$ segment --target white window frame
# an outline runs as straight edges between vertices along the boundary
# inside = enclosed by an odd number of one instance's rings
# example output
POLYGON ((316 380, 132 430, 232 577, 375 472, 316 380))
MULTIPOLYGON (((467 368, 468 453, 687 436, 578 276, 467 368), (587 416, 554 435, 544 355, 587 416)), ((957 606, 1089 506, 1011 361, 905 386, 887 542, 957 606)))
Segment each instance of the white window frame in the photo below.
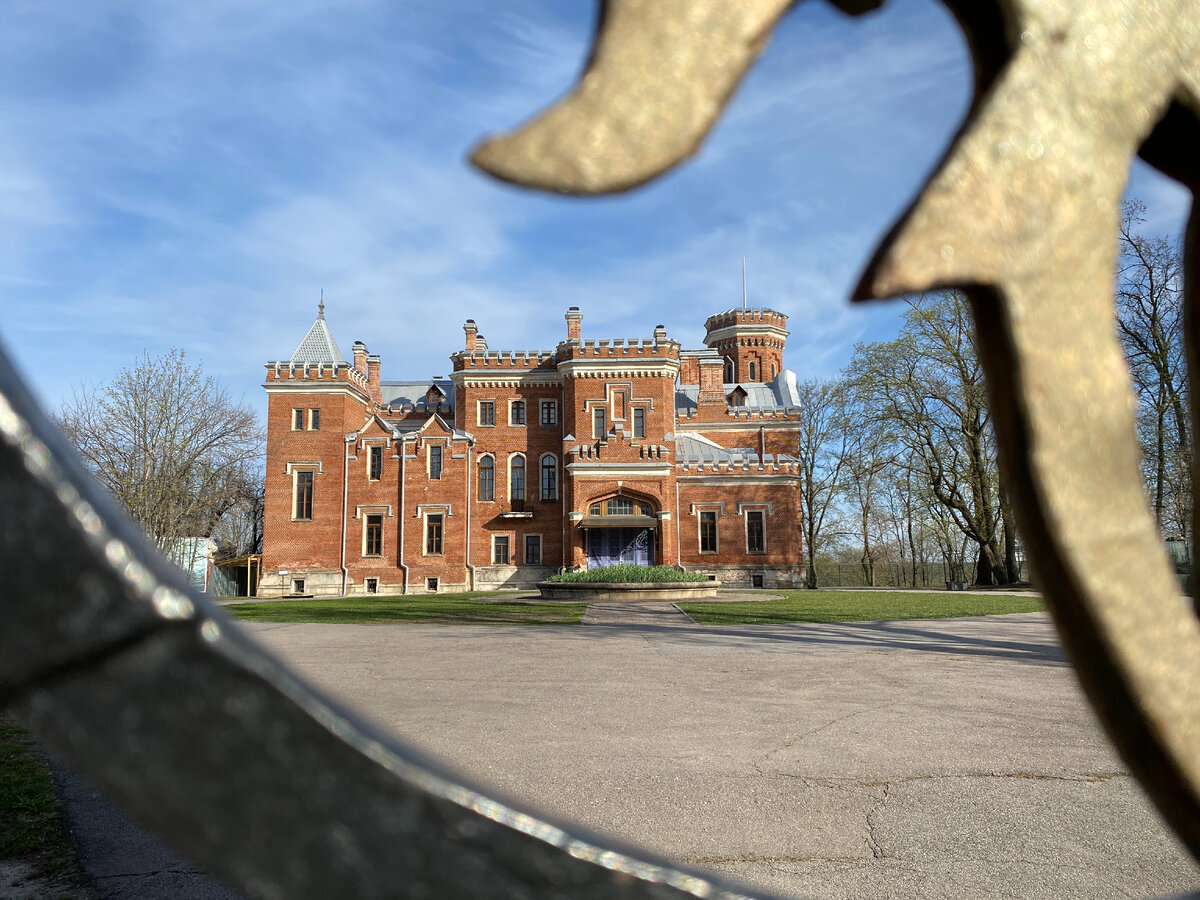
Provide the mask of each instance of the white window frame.
POLYGON ((448 509, 440 508, 436 510, 422 511, 422 541, 421 545, 423 557, 445 557, 447 527, 448 509), (438 516, 441 521, 441 548, 439 552, 432 553, 428 551, 429 527, 429 520, 431 516, 438 516))
POLYGON ((695 511, 697 518, 697 553, 707 556, 720 554, 720 531, 719 527, 720 515, 720 510, 717 505, 705 507, 697 507, 695 511), (713 516, 714 534, 714 549, 710 550, 703 549, 704 544, 703 523, 703 515, 710 512, 713 516))
POLYGON ((543 544, 541 533, 527 533, 522 536, 522 541, 521 552, 522 554, 521 565, 543 565, 543 554, 542 550, 543 544), (535 563, 529 563, 527 556, 527 550, 530 539, 535 539, 538 546, 538 561, 535 563))
POLYGON ((539 402, 539 425, 543 427, 556 427, 559 425, 558 402, 556 399, 541 399, 539 402), (551 410, 551 421, 547 422, 543 420, 546 418, 545 412, 547 409, 551 410))
POLYGON ((748 508, 743 511, 744 522, 745 544, 747 554, 760 555, 767 553, 767 532, 766 525, 768 509, 763 505, 762 507, 748 508), (752 514, 757 514, 761 516, 762 532, 762 550, 753 550, 750 548, 749 531, 750 518, 752 514))
POLYGON ((367 480, 370 482, 376 482, 382 480, 384 459, 384 446, 380 443, 367 444, 366 464, 367 480), (377 452, 379 456, 379 477, 372 477, 371 473, 373 456, 377 452))
POLYGON ((508 415, 507 424, 511 427, 526 427, 528 422, 528 405, 524 399, 520 398, 516 398, 508 400, 508 415), (515 409, 519 403, 521 410, 521 414, 522 422, 513 422, 515 409))
POLYGON ((479 399, 476 405, 476 423, 478 427, 495 427, 495 411, 496 403, 495 399, 479 399), (490 404, 491 408, 491 422, 485 424, 482 420, 482 409, 484 404, 490 404))
MULTIPOLYGON (((558 457, 552 453, 544 453, 538 460, 538 496, 541 501, 550 502, 556 502, 560 497, 559 480, 559 464, 558 457), (543 471, 547 460, 552 460, 554 467, 554 487, 553 496, 546 497, 543 479, 543 471)), ((528 484, 528 471, 525 478, 528 484)))
POLYGON ((385 528, 386 513, 382 511, 373 511, 363 514, 362 519, 363 523, 362 534, 361 558, 374 559, 382 558, 385 538, 384 528, 385 528), (367 537, 369 529, 370 519, 374 516, 379 516, 379 553, 367 553, 367 537))
POLYGON ((426 446, 426 474, 432 480, 441 480, 445 469, 446 461, 446 448, 441 442, 432 442, 426 446), (434 476, 432 462, 435 447, 438 451, 439 461, 438 474, 434 476))
POLYGON ((320 471, 314 466, 298 466, 294 469, 289 464, 289 469, 292 476, 292 521, 299 522, 310 522, 315 520, 315 491, 316 475, 320 471), (310 515, 306 517, 298 517, 298 490, 299 476, 302 471, 312 474, 312 481, 310 499, 310 515))
POLYGON ((307 430, 312 431, 320 430, 320 417, 321 409, 318 407, 310 407, 307 411, 307 420, 308 426, 307 430))
POLYGON ((291 431, 298 431, 304 430, 307 416, 307 408, 292 408, 291 413, 291 431))
POLYGON ((493 565, 513 565, 512 561, 513 555, 513 535, 506 533, 502 534, 493 534, 491 544, 491 559, 493 565), (500 541, 505 542, 507 559, 503 562, 498 561, 497 556, 497 546, 500 541))
POLYGON ((497 461, 494 453, 484 453, 477 458, 476 467, 476 478, 475 482, 476 500, 480 502, 495 502, 496 490, 496 483, 497 461), (485 497, 481 496, 479 491, 480 483, 480 472, 487 467, 483 466, 483 460, 491 460, 491 497, 485 497))
POLYGON ((509 500, 527 500, 529 493, 529 469, 527 456, 523 453, 518 452, 510 455, 508 460, 507 483, 507 492, 509 500), (523 476, 522 487, 522 493, 520 497, 513 496, 513 479, 512 475, 514 463, 518 458, 522 461, 523 476))

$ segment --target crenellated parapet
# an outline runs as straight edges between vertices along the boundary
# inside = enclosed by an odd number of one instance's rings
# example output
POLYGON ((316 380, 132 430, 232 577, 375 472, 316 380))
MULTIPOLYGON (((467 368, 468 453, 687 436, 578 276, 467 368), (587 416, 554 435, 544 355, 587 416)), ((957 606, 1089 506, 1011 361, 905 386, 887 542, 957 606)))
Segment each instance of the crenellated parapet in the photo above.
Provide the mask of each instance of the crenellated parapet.
POLYGON ((674 340, 655 338, 624 338, 572 341, 564 342, 559 345, 556 352, 561 361, 578 360, 645 359, 666 359, 678 361, 680 352, 680 344, 674 340))
POLYGON ((553 370, 557 362, 555 351, 543 350, 489 350, 479 349, 458 351, 450 356, 454 371, 475 370, 531 371, 539 369, 553 370))
POLYGON ((682 473, 695 474, 764 474, 787 476, 796 476, 800 474, 799 462, 791 459, 780 459, 768 454, 762 459, 750 454, 740 454, 733 450, 730 459, 679 458, 676 462, 676 469, 682 473))
POLYGON ((762 327, 766 326, 786 331, 787 315, 768 308, 751 308, 749 309, 732 309, 710 316, 705 323, 706 331, 711 333, 720 329, 736 326, 762 327))
POLYGON ((347 362, 337 363, 278 361, 266 363, 267 375, 266 380, 268 384, 289 382, 344 383, 352 385, 364 391, 368 391, 368 376, 347 362))

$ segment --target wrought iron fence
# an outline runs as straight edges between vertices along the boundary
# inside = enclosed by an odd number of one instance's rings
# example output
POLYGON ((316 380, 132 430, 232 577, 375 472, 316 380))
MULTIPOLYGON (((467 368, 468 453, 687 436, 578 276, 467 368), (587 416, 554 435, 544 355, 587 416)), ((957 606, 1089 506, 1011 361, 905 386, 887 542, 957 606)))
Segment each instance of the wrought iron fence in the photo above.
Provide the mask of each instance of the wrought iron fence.
MULTIPOLYGON (((1117 0, 946 0, 966 33, 976 64, 976 98, 968 121, 936 173, 870 264, 857 293, 859 299, 957 285, 971 297, 1010 493, 1040 581, 1082 682, 1115 743, 1163 813, 1194 853, 1200 846, 1200 624, 1178 601, 1178 584, 1142 498, 1127 376, 1111 325, 1113 241, 1125 174, 1134 151, 1194 188, 1200 181, 1194 140, 1200 119, 1200 0, 1164 4, 1117 0)), ((198 862, 250 895, 262 897, 738 897, 739 891, 577 829, 533 816, 374 730, 300 680, 248 639, 226 628, 222 616, 146 543, 88 478, 4 358, 0 357, 0 560, 9 578, 0 620, 0 697, 76 766, 198 862)), ((692 152, 791 0, 607 1, 586 77, 565 100, 513 136, 483 144, 475 161, 501 178, 557 191, 595 193, 630 188, 675 165, 692 152)), ((1197 302, 1194 270, 1200 227, 1189 229, 1189 303, 1197 302)), ((835 0, 849 13, 877 6, 872 0, 835 0)))

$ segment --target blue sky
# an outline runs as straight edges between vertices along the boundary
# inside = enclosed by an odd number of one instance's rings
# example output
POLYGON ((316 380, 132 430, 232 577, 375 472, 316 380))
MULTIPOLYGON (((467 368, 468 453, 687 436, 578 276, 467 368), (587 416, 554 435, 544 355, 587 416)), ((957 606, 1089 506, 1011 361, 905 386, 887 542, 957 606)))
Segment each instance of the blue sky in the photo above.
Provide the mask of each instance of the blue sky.
MULTIPOLYGON (((550 348, 565 336, 565 308, 582 307, 585 337, 647 337, 658 322, 687 346, 700 346, 706 315, 741 303, 741 257, 748 257, 750 301, 790 315, 787 363, 803 377, 836 374, 858 341, 888 339, 898 327, 896 303, 850 307, 844 300, 876 242, 937 162, 966 110, 971 82, 965 46, 947 12, 934 0, 892 0, 877 14, 849 20, 819 0, 806 0, 789 14, 697 159, 632 195, 584 201, 529 194, 494 182, 468 168, 464 154, 485 133, 510 128, 566 90, 586 56, 595 8, 591 0, 330 0, 76 3, 63 0, 8 0, 0 56, 0 191, 0 335, 36 392, 53 406, 77 384, 106 380, 140 354, 180 347, 261 410, 263 363, 287 356, 310 326, 323 288, 329 322, 344 352, 359 338, 382 357, 384 379, 422 378, 449 371, 448 354, 462 346, 462 322, 474 317, 492 349, 550 348)), ((1189 196, 1140 165, 1129 191, 1150 205, 1149 231, 1174 234, 1182 227, 1189 196)))

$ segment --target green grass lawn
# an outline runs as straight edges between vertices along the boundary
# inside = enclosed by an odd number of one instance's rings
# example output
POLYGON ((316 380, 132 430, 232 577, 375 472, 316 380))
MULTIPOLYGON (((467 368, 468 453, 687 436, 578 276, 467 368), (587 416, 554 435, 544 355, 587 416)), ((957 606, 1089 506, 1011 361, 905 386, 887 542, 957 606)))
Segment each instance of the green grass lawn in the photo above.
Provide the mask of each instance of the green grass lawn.
POLYGON ((787 591, 783 599, 743 602, 691 602, 678 605, 701 625, 817 623, 960 617, 1041 611, 1045 608, 1039 597, 970 594, 961 592, 809 591, 787 591))
POLYGON ((478 597, 497 594, 432 594, 401 596, 364 596, 235 604, 226 607, 226 611, 235 618, 250 621, 338 624, 393 624, 406 623, 572 625, 579 624, 586 608, 584 603, 527 603, 482 600, 478 597))
POLYGON ((33 740, 26 731, 0 715, 0 860, 16 860, 32 864, 42 875, 57 876, 73 865, 73 856, 60 816, 49 773, 33 740))

